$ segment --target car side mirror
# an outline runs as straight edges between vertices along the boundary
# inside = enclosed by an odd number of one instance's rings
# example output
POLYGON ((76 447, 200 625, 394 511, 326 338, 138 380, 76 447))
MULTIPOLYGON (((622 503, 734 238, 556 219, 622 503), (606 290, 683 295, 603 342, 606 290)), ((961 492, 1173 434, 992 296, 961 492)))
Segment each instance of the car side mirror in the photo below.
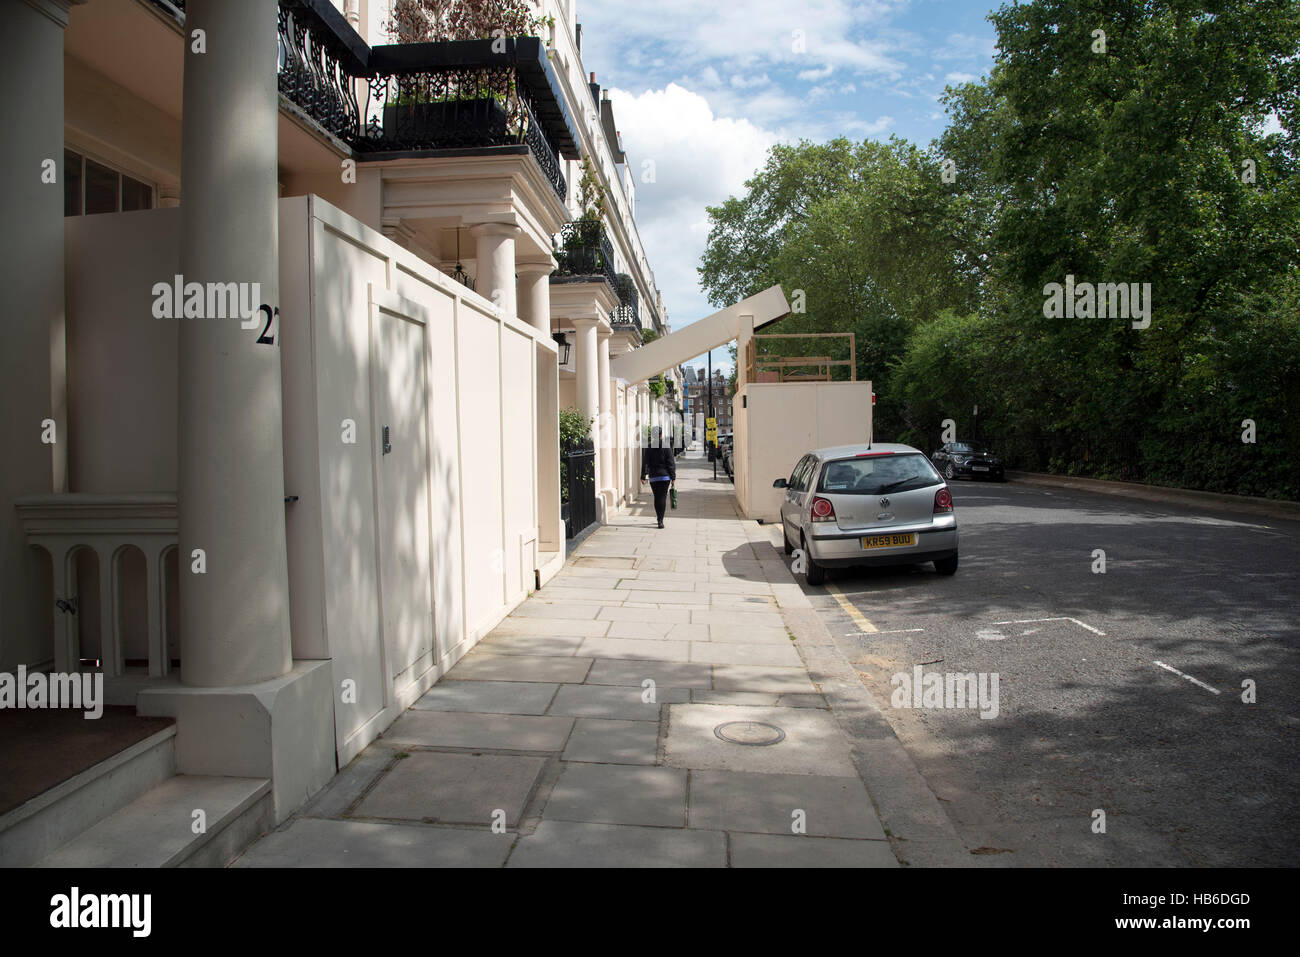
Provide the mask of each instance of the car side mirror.
POLYGON ((787 479, 783 478, 779 478, 773 482, 773 488, 784 488, 788 487, 787 479))

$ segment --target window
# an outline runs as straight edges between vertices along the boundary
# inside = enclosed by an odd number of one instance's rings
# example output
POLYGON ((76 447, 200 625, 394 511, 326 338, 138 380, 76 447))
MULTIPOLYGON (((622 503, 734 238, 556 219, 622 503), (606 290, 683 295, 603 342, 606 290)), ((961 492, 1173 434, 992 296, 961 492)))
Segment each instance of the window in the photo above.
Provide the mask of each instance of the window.
POLYGON ((70 149, 65 149, 64 183, 65 187, 65 216, 89 215, 99 213, 153 209, 153 187, 124 173, 70 149))
POLYGON ((907 491, 942 483, 942 479, 925 456, 918 454, 902 454, 861 457, 834 461, 828 464, 818 490, 840 494, 876 494, 907 491))
POLYGON ((806 462, 806 456, 798 461, 795 466, 788 481, 787 486, 792 489, 796 489, 801 471, 806 462))

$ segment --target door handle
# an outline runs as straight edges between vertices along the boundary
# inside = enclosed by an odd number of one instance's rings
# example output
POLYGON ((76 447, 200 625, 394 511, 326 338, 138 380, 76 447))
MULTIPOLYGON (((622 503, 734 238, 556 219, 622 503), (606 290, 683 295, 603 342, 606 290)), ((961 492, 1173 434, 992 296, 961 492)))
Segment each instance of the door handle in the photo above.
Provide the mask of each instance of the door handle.
POLYGON ((392 450, 392 446, 390 440, 390 426, 384 425, 382 431, 382 454, 389 454, 392 450))

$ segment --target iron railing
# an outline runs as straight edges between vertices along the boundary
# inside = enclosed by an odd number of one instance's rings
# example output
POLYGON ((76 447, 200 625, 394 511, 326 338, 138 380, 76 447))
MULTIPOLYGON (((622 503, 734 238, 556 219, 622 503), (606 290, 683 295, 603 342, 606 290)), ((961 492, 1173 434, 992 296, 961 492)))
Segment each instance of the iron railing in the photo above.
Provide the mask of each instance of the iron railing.
POLYGON ((278 43, 279 51, 277 80, 280 93, 329 133, 353 146, 360 135, 360 110, 356 96, 354 78, 365 67, 361 61, 348 63, 348 53, 336 36, 327 31, 314 8, 295 2, 282 2, 278 9, 278 43))
POLYGON ((565 512, 566 538, 572 539, 596 521, 595 458, 594 445, 589 441, 565 446, 561 450, 561 459, 565 512))
POLYGON ((618 288, 618 275, 615 271, 613 247, 602 222, 594 220, 578 220, 561 226, 562 247, 556 251, 557 268, 551 276, 552 283, 595 277, 603 278, 617 295, 618 288))
POLYGON ((367 46, 328 0, 279 0, 279 90, 307 116, 363 157, 384 158, 433 151, 511 147, 530 152, 560 199, 568 196, 560 157, 578 158, 575 133, 539 38, 437 42, 367 46))
POLYGON ((642 327, 639 315, 639 301, 633 277, 625 273, 618 273, 616 279, 615 290, 619 299, 619 305, 615 308, 612 318, 612 322, 617 325, 629 325, 641 331, 642 327))

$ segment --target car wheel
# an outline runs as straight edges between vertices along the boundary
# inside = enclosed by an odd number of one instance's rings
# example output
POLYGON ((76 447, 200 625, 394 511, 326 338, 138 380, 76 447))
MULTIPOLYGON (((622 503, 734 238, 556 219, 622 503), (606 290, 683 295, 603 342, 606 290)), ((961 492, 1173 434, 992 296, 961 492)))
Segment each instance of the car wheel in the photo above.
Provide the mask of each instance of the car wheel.
POLYGON ((952 464, 950 463, 946 465, 944 472, 944 477, 949 481, 953 481, 955 478, 955 473, 952 464))
POLYGON ((785 522, 782 523, 783 531, 783 546, 785 556, 789 556, 793 553, 793 548, 786 533, 785 522))
POLYGON ((948 576, 953 575, 957 571, 958 565, 958 556, 955 555, 949 558, 937 560, 933 563, 938 574, 948 576))
POLYGON ((814 561, 807 547, 806 539, 801 537, 805 561, 805 576, 808 586, 820 586, 824 584, 826 579, 826 569, 814 561))

